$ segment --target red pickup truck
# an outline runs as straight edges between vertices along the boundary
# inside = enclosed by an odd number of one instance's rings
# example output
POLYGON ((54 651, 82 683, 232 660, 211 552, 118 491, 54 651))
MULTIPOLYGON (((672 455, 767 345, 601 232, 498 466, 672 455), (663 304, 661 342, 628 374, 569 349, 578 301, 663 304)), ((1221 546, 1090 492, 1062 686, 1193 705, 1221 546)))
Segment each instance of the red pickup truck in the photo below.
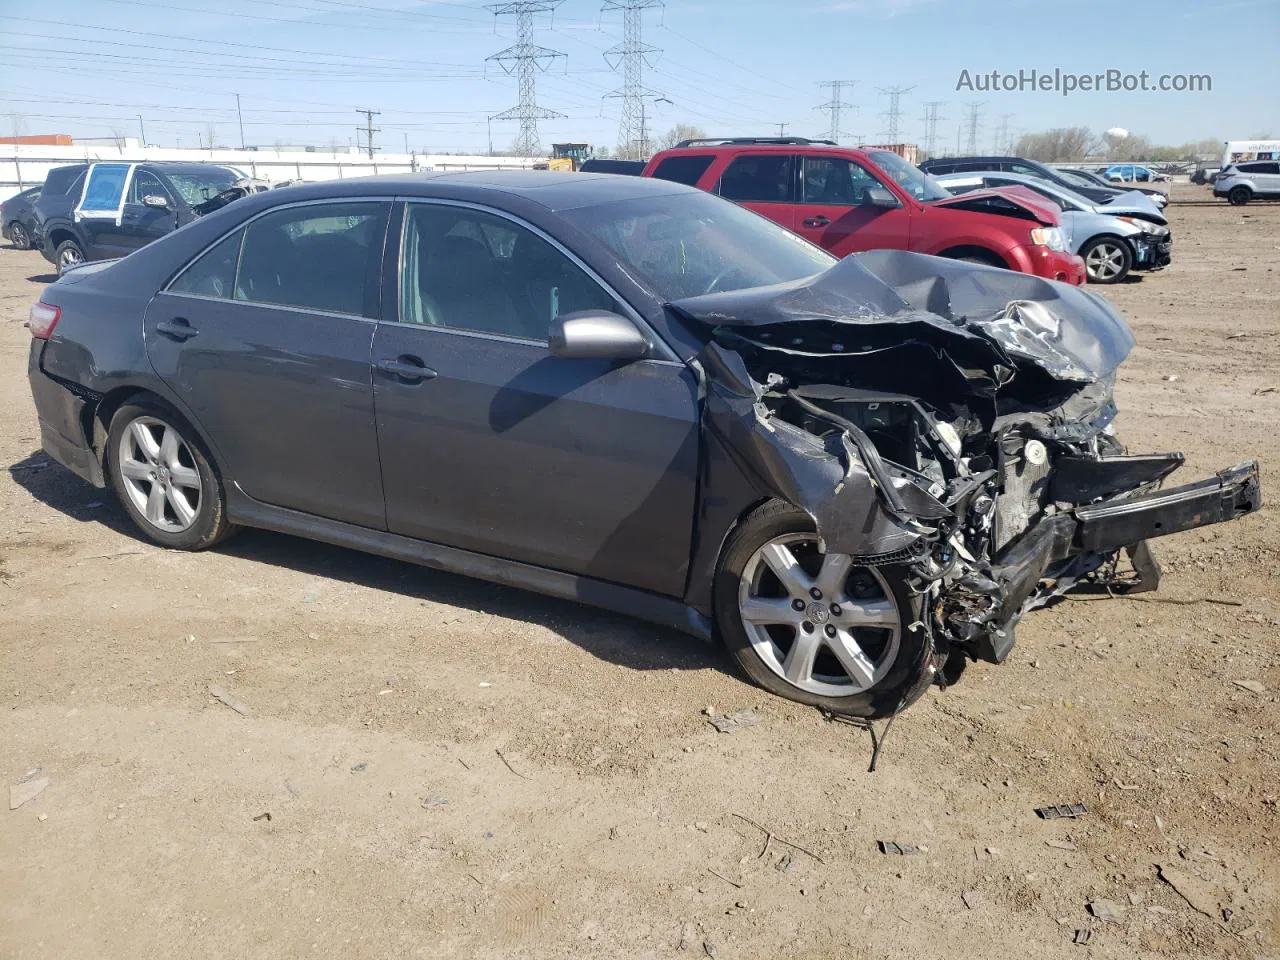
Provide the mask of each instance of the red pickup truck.
POLYGON ((985 263, 1077 285, 1086 281, 1083 260, 1066 250, 1056 208, 1030 193, 984 190, 953 196, 900 156, 886 150, 845 148, 830 142, 794 138, 685 141, 653 156, 642 174, 692 185, 746 206, 840 257, 870 249, 898 249, 985 263))

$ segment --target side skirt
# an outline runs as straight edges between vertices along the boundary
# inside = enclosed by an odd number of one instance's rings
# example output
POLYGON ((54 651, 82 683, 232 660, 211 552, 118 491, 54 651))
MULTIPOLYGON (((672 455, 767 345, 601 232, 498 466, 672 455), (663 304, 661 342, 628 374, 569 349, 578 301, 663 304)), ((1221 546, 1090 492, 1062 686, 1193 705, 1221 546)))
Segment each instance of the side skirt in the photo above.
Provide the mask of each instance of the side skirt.
POLYGON ((706 641, 712 640, 712 620, 679 600, 607 582, 349 524, 262 503, 229 484, 227 492, 227 517, 234 523, 310 539, 577 602, 666 626, 706 641))

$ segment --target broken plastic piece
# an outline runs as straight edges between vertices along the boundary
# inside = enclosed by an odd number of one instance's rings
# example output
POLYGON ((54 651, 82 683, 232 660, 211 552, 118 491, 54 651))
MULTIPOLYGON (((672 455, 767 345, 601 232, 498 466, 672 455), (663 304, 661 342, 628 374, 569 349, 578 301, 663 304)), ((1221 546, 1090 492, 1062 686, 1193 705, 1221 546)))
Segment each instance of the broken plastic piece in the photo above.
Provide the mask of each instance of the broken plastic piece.
POLYGON ((879 840, 877 843, 882 854, 899 855, 909 855, 921 853, 921 848, 913 844, 903 844, 891 841, 879 840))
POLYGON ((1035 810, 1036 814, 1042 819, 1047 820, 1063 818, 1077 818, 1088 813, 1087 807, 1082 802, 1073 804, 1059 804, 1042 807, 1035 810))

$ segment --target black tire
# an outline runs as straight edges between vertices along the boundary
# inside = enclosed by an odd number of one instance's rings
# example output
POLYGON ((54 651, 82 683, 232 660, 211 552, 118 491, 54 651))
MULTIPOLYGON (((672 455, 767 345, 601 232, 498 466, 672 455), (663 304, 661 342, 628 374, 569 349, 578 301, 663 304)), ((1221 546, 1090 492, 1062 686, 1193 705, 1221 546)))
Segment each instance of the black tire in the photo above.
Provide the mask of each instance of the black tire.
POLYGON ((15 249, 22 250, 29 250, 32 246, 30 236, 25 227, 21 222, 15 221, 9 227, 8 231, 11 244, 15 249))
POLYGON ((867 689, 844 696, 828 696, 805 690, 782 677, 757 652, 750 639, 739 608, 739 591, 747 568, 757 551, 778 537, 796 534, 813 534, 814 524, 806 513, 782 501, 771 501, 750 514, 732 533, 725 546, 717 572, 714 593, 714 608, 720 637, 743 671, 758 685, 780 697, 846 715, 872 720, 889 716, 917 700, 932 682, 937 661, 928 629, 921 624, 921 601, 907 590, 905 571, 899 567, 878 567, 874 572, 860 568, 850 569, 845 582, 853 583, 853 578, 878 575, 876 591, 896 605, 898 645, 895 653, 884 655, 883 676, 867 689))
POLYGON ((83 263, 85 258, 83 250, 75 240, 65 240, 55 248, 54 261, 59 277, 69 267, 83 263))
POLYGON ((1248 187, 1241 185, 1231 189, 1228 194, 1228 200, 1230 204, 1240 206, 1248 204, 1252 198, 1252 191, 1248 187))
POLYGON ((987 254, 972 252, 957 256, 948 255, 951 259, 955 259, 962 262, 982 265, 1001 268, 1006 268, 1006 265, 993 254, 987 254))
MULTIPOLYGON (((106 473, 124 509, 145 536, 161 546, 173 549, 196 551, 211 547, 238 529, 226 519, 224 487, 208 453, 198 435, 181 415, 158 399, 146 397, 122 405, 113 416, 108 432, 105 456, 106 473), (134 500, 133 492, 152 491, 157 483, 141 478, 126 479, 121 452, 126 433, 136 422, 149 430, 154 440, 160 426, 175 431, 180 444, 174 458, 185 472, 194 471, 200 481, 196 503, 192 508, 190 490, 175 490, 174 496, 181 496, 194 514, 183 529, 161 529, 134 500)), ((160 512, 163 517, 173 515, 175 524, 184 522, 175 512, 173 497, 161 496, 160 512)), ((141 460, 143 452, 135 438, 129 441, 141 460)), ((167 490, 170 481, 167 470, 159 480, 167 490)), ((153 466, 166 466, 161 461, 153 466)))
POLYGON ((1079 254, 1085 262, 1087 282, 1102 284, 1114 284, 1122 282, 1130 273, 1133 263, 1133 252, 1129 245, 1121 239, 1113 236, 1094 237, 1080 249, 1079 254), (1114 256, 1119 258, 1119 268, 1103 268, 1095 261, 1091 263, 1091 256, 1101 258, 1104 251, 1112 251, 1114 256))

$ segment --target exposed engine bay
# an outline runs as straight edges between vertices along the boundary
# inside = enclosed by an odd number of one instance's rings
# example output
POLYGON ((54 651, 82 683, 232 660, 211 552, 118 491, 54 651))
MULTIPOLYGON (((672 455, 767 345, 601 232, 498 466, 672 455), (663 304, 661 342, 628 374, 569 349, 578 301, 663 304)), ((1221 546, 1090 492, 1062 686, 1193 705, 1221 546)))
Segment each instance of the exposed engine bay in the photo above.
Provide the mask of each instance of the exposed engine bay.
POLYGON ((1023 615, 1085 582, 1109 589, 1146 590, 1158 586, 1160 572, 1147 540, 1247 514, 1261 506, 1258 464, 1249 461, 1199 483, 1161 492, 1160 484, 1184 462, 1181 453, 1129 457, 1114 433, 1114 373, 1133 345, 1132 333, 1106 301, 1086 291, 1019 273, 894 251, 877 251, 848 258, 817 277, 772 287, 701 296, 673 304, 683 314, 709 328, 709 342, 700 358, 706 378, 705 426, 710 442, 720 438, 760 489, 808 512, 827 551, 848 554, 861 566, 902 565, 932 634, 937 665, 963 657, 1003 662, 1014 644, 1014 627, 1023 615))

